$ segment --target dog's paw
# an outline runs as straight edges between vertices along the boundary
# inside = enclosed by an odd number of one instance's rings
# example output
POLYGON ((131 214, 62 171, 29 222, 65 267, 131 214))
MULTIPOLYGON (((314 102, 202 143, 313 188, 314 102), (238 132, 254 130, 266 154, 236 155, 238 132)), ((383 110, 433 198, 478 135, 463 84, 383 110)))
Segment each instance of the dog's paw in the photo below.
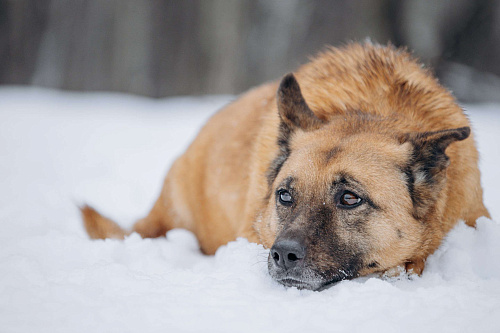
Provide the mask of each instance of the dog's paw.
POLYGON ((416 259, 418 260, 413 260, 406 263, 405 265, 405 269, 408 274, 410 274, 421 275, 424 269, 425 265, 425 261, 422 259, 416 259))
POLYGON ((404 264, 393 267, 383 272, 380 276, 384 279, 392 280, 394 279, 398 280, 405 279, 411 279, 414 277, 421 275, 425 266, 425 261, 420 259, 418 260, 410 261, 404 264))
POLYGON ((398 265, 387 270, 382 273, 381 276, 384 279, 391 279, 400 278, 406 275, 406 271, 405 266, 401 265, 398 265))

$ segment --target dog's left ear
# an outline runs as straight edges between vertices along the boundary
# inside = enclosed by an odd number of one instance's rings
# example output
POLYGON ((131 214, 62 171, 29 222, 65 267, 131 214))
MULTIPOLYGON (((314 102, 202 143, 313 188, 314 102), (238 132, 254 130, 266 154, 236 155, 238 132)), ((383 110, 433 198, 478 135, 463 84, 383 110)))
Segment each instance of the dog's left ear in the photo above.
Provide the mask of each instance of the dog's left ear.
POLYGON ((413 151, 406 170, 406 173, 408 177, 410 193, 414 206, 414 216, 419 219, 424 217, 438 198, 446 173, 444 172, 449 165, 450 161, 445 152, 448 146, 457 141, 462 141, 470 136, 470 127, 461 127, 463 128, 452 129, 433 132, 415 133, 408 134, 401 138, 401 143, 408 142, 412 145, 413 151))
POLYGON ((299 85, 294 75, 292 73, 285 75, 281 82, 277 94, 277 101, 278 109, 282 124, 291 132, 297 128, 304 130, 313 130, 318 128, 325 122, 319 118, 312 112, 304 99, 299 85))
POLYGON ((423 165, 425 170, 427 170, 433 173, 437 173, 445 169, 449 164, 449 159, 445 152, 447 147, 454 142, 464 140, 468 138, 470 134, 470 127, 463 127, 461 128, 451 129, 432 132, 414 133, 408 135, 406 139, 413 144, 414 150, 413 156, 415 163, 423 165))

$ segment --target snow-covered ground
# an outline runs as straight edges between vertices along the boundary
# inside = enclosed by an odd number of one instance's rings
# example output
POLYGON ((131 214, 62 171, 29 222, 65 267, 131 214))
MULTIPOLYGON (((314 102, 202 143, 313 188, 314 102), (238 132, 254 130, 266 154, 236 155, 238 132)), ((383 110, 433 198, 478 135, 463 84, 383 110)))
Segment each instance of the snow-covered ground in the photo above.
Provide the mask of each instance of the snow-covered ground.
MULTIPOLYGON (((129 226, 148 211, 159 192, 163 177, 176 156, 182 152, 208 117, 232 97, 177 98, 158 101, 125 95, 81 94, 32 89, 3 87, 0 94, 0 332, 373 332, 500 332, 500 225, 482 217, 476 230, 459 224, 435 254, 430 257, 423 276, 388 280, 372 277, 342 282, 323 292, 302 291, 281 287, 268 276, 266 265, 267 250, 241 239, 220 248, 214 257, 200 255, 194 236, 185 230, 172 230, 166 239, 144 239, 134 234, 124 241, 90 241, 84 232, 76 205, 86 201, 124 226, 129 226)), ((486 203, 495 221, 500 220, 500 105, 471 105, 466 107, 472 120, 482 158, 481 164, 486 203)))

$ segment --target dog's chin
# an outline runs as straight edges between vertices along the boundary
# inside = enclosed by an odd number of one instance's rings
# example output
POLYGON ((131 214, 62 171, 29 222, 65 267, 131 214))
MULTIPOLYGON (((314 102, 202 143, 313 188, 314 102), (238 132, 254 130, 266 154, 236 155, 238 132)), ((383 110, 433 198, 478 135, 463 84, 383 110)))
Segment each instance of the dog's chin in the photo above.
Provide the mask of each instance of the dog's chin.
POLYGON ((303 289, 317 291, 325 290, 343 280, 351 278, 355 276, 344 273, 344 270, 337 269, 333 269, 328 272, 320 272, 309 265, 302 263, 302 264, 287 270, 284 270, 276 266, 273 261, 269 260, 268 263, 268 269, 269 273, 274 280, 286 287, 294 287, 298 289, 303 289))
POLYGON ((295 278, 285 277, 286 278, 276 279, 276 281, 283 285, 287 287, 294 287, 300 290, 304 289, 306 290, 321 291, 327 289, 331 287, 342 279, 334 279, 329 281, 317 280, 299 279, 295 278))
POLYGON ((286 287, 294 287, 300 290, 304 289, 309 290, 317 290, 321 288, 323 284, 323 282, 318 281, 314 281, 300 280, 292 278, 283 278, 276 281, 278 282, 286 287))
POLYGON ((296 267, 293 269, 285 271, 277 269, 274 265, 270 264, 269 267, 269 273, 274 280, 286 287, 294 287, 298 289, 303 289, 307 290, 320 291, 327 289, 339 282, 343 280, 352 278, 353 277, 339 272, 336 274, 329 273, 331 274, 320 273, 309 267, 296 267))

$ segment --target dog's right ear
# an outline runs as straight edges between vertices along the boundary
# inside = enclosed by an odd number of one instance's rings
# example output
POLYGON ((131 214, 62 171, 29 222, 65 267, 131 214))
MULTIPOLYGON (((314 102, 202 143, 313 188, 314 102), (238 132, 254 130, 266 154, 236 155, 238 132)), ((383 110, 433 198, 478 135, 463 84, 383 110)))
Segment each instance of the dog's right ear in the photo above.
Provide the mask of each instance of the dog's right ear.
POLYGON ((310 109, 303 97, 298 83, 294 75, 292 73, 285 75, 281 82, 277 94, 277 104, 280 118, 283 126, 290 132, 297 128, 307 131, 319 128, 324 122, 313 113, 310 109))
POLYGON ((319 128, 324 122, 313 113, 303 98, 299 85, 294 75, 290 73, 283 78, 277 92, 277 103, 280 120, 279 130, 277 140, 279 150, 277 155, 271 164, 267 172, 267 177, 270 187, 277 176, 281 168, 290 154, 289 140, 292 133, 297 129, 308 131, 319 128))

